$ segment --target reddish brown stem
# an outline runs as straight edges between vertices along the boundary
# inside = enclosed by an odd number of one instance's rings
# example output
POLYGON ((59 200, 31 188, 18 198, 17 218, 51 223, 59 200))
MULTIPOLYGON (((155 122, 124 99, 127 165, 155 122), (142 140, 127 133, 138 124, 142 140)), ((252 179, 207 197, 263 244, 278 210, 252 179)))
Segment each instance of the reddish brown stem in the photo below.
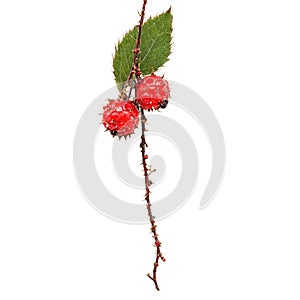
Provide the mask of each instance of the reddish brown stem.
MULTIPOLYGON (((141 140, 141 144, 140 144, 142 156, 142 163, 144 171, 145 185, 145 189, 146 191, 145 196, 145 200, 147 204, 147 210, 151 225, 151 230, 155 242, 154 245, 156 248, 156 256, 154 264, 152 277, 148 272, 147 276, 154 282, 155 286, 158 291, 160 290, 158 285, 157 278, 157 269, 159 265, 159 259, 165 260, 161 252, 161 244, 158 238, 156 222, 152 212, 150 198, 150 187, 151 183, 149 179, 149 172, 153 170, 148 170, 147 162, 148 156, 146 153, 146 147, 148 147, 145 136, 146 125, 147 119, 142 108, 140 108, 141 112, 141 125, 142 129, 141 140)), ((140 14, 141 18, 138 27, 138 34, 136 44, 136 48, 132 51, 134 51, 134 58, 132 68, 135 72, 136 77, 139 81, 141 73, 139 66, 139 58, 141 38, 141 33, 145 15, 145 11, 147 0, 144 0, 142 10, 140 14)), ((133 76, 129 76, 129 82, 133 76)))
MULTIPOLYGON (((151 182, 149 179, 149 174, 151 170, 148 169, 147 162, 148 157, 146 153, 146 147, 148 147, 145 136, 146 127, 145 126, 147 120, 144 113, 144 109, 140 108, 141 114, 141 128, 142 126, 141 142, 140 146, 142 155, 142 163, 144 171, 145 185, 145 200, 147 204, 147 209, 151 225, 151 231, 153 235, 154 241, 154 245, 156 248, 156 256, 154 264, 153 272, 152 277, 148 272, 147 276, 154 282, 155 286, 158 291, 160 290, 158 285, 157 278, 157 269, 159 265, 159 259, 166 261, 161 252, 161 246, 156 229, 156 225, 155 218, 152 212, 150 198, 150 188, 151 182)), ((131 84, 131 91, 132 89, 132 85, 131 81, 134 75, 138 81, 141 75, 141 72, 139 66, 139 58, 141 39, 142 27, 144 22, 147 0, 143 0, 142 10, 140 14, 140 20, 138 26, 138 33, 136 41, 135 49, 133 49, 134 56, 131 70, 127 80, 122 89, 121 94, 121 98, 126 99, 130 99, 126 92, 127 87, 131 84)))
POLYGON ((145 132, 146 128, 145 128, 147 120, 144 113, 144 111, 141 107, 141 123, 142 129, 141 142, 140 146, 142 155, 142 163, 144 171, 145 185, 146 192, 145 195, 145 200, 147 203, 147 210, 151 225, 151 230, 155 242, 154 245, 156 248, 156 256, 154 264, 153 272, 152 277, 148 272, 147 276, 154 282, 155 286, 158 291, 160 290, 158 285, 157 278, 157 269, 159 265, 159 259, 165 260, 161 252, 161 243, 158 238, 158 235, 156 230, 157 226, 152 212, 150 198, 150 187, 151 183, 149 179, 149 171, 153 171, 148 169, 147 162, 148 156, 146 153, 146 147, 148 147, 145 136, 145 132))

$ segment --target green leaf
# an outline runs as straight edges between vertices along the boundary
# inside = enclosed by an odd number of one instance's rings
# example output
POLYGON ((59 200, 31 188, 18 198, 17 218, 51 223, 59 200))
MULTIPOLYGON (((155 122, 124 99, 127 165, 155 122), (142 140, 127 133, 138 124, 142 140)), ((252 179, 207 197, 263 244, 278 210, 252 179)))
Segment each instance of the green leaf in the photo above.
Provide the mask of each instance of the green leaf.
POLYGON ((121 42, 119 42, 115 49, 115 55, 113 61, 113 66, 114 70, 115 80, 118 85, 118 86, 127 80, 129 74, 131 70, 133 61, 133 53, 132 51, 135 47, 137 34, 138 34, 137 28, 134 28, 126 34, 121 42))
POLYGON ((141 72, 145 75, 149 74, 156 71, 166 63, 171 52, 171 44, 172 36, 171 38, 172 28, 172 18, 171 10, 170 10, 154 18, 150 18, 144 25, 142 30, 141 45, 140 64, 141 72))
MULTIPOLYGON (((172 17, 171 10, 170 10, 146 21, 142 28, 140 51, 139 59, 141 72, 145 75, 151 74, 151 73, 156 71, 168 61, 168 58, 171 52, 172 17)), ((130 72, 132 67, 133 55, 132 51, 135 47, 138 31, 136 27, 126 34, 116 47, 113 64, 115 79, 118 85, 126 81, 130 72)))

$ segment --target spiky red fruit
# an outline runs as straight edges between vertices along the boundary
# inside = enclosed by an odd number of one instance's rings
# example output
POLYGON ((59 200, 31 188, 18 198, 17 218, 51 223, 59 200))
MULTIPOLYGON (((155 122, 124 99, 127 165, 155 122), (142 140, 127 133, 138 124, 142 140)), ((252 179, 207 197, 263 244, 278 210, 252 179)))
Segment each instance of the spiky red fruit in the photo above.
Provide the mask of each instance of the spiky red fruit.
POLYGON ((138 103, 143 109, 147 110, 151 110, 155 109, 156 110, 160 108, 164 108, 167 106, 170 95, 170 90, 168 82, 164 79, 158 76, 154 75, 144 77, 141 81, 138 82, 137 86, 136 99, 138 103))
POLYGON ((104 106, 103 121, 105 128, 109 130, 113 136, 118 136, 120 137, 130 135, 132 134, 137 126, 138 122, 138 116, 139 112, 133 102, 118 99, 116 100, 110 100, 108 104, 104 106))

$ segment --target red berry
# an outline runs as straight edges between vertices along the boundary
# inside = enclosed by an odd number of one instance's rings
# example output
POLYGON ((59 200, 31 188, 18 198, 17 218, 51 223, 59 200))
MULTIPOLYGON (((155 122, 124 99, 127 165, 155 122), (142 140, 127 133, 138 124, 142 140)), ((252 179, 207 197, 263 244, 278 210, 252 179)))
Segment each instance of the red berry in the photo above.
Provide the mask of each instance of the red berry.
POLYGON ((155 241, 155 246, 160 246, 160 242, 159 241, 155 241))
POLYGON ((136 99, 138 103, 143 109, 148 110, 153 110, 153 109, 157 110, 160 108, 164 108, 167 106, 170 95, 170 90, 168 82, 164 79, 158 76, 154 75, 144 77, 141 81, 138 82, 137 86, 136 99))
POLYGON ((139 112, 133 102, 118 99, 116 100, 110 100, 108 104, 102 109, 104 110, 103 117, 103 124, 108 131, 109 129, 113 136, 118 136, 120 137, 125 136, 132 134, 137 126, 138 122, 138 116, 139 112))

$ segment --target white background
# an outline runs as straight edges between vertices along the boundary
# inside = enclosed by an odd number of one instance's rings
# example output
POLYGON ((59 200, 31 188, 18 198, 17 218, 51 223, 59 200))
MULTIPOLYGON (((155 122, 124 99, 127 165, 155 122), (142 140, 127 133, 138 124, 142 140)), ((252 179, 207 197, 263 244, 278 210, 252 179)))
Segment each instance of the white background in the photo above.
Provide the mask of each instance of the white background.
MULTIPOLYGON (((173 1, 174 25, 174 53, 164 72, 169 79, 183 83, 198 92, 209 104, 218 118, 223 129, 227 148, 227 165, 223 185, 214 202, 206 210, 198 211, 200 194, 195 193, 190 200, 180 211, 158 224, 164 252, 168 262, 159 268, 160 293, 156 292, 145 274, 151 270, 154 252, 148 226, 126 225, 112 221, 101 215, 88 204, 80 192, 73 173, 72 158, 73 138, 77 124, 85 108, 101 93, 114 85, 111 63, 114 45, 119 37, 137 22, 141 1, 60 0, 44 1, 2 1, 0 5, 0 90, 1 108, 0 117, 1 139, 0 175, 1 185, 0 230, 0 298, 4 300, 15 299, 183 299, 281 299, 298 300, 300 296, 299 189, 300 149, 299 138, 300 58, 299 27, 299 0, 273 1, 264 0, 242 1, 234 0, 190 1, 173 1)), ((168 9, 170 1, 149 0, 148 16, 168 9)))

